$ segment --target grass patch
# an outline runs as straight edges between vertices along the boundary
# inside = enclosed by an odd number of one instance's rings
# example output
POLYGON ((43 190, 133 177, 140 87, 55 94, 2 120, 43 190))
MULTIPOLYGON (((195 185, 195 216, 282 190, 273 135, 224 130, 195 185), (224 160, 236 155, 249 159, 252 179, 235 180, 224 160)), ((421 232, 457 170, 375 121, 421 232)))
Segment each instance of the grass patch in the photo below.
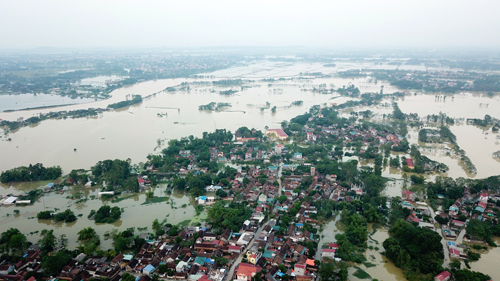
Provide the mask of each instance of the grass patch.
POLYGON ((140 205, 144 205, 154 203, 159 203, 164 202, 169 200, 169 197, 155 197, 151 198, 147 198, 145 202, 140 205))
POLYGON ((363 266, 364 264, 366 268, 375 267, 376 265, 376 264, 369 262, 363 262, 363 266))
POLYGON ((358 278, 361 279, 371 279, 371 276, 365 271, 358 267, 355 267, 357 270, 353 275, 358 278))
POLYGON ((191 220, 186 220, 179 222, 177 225, 178 227, 183 228, 188 226, 191 222, 191 220))
POLYGON ((111 200, 112 203, 117 203, 127 199, 131 198, 135 196, 135 194, 130 195, 121 197, 113 197, 111 200))

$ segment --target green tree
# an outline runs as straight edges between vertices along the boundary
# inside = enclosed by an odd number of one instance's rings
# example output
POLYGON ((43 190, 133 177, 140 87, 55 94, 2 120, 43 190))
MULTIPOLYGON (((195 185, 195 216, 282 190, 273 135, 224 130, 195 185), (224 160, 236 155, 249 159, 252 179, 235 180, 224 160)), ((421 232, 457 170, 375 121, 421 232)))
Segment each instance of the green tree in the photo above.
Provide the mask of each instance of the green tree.
POLYGON ((88 227, 83 229, 78 232, 78 240, 81 241, 89 240, 93 238, 97 235, 96 231, 92 228, 90 227, 88 227))
POLYGON ((53 235, 53 230, 47 230, 45 229, 41 231, 41 238, 39 242, 41 246, 43 254, 45 255, 51 252, 55 249, 56 245, 56 238, 54 234, 53 235))

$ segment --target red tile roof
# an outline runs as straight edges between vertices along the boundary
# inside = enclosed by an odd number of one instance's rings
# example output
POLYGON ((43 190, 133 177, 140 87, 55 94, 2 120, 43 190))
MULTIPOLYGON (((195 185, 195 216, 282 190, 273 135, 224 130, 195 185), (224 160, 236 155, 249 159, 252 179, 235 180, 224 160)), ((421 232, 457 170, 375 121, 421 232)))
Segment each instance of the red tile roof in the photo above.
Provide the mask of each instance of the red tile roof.
POLYGON ((438 280, 442 280, 441 281, 446 279, 447 278, 451 275, 450 272, 446 271, 444 271, 442 272, 436 276, 434 277, 437 278, 438 280))
POLYGON ((252 277, 252 273, 253 274, 260 272, 262 269, 262 268, 251 264, 245 263, 240 263, 240 264, 237 271, 237 275, 243 275, 247 277, 252 277))
POLYGON ((273 131, 277 133, 277 135, 279 135, 281 137, 288 137, 288 135, 281 129, 267 129, 267 132, 273 132, 273 131))

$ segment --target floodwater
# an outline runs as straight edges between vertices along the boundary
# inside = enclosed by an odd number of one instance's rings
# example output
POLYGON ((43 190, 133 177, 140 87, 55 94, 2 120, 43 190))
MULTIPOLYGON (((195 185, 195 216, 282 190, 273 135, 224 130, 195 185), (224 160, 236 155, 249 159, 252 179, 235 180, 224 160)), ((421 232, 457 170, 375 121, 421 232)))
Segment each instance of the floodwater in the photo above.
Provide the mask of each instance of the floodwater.
MULTIPOLYGON (((7 135, 13 141, 7 141, 5 136, 0 137, 0 171, 23 165, 40 162, 47 166, 60 165, 66 173, 78 168, 88 169, 98 161, 106 159, 131 159, 133 163, 145 161, 148 153, 158 153, 170 139, 192 135, 200 137, 202 132, 225 128, 233 131, 242 126, 259 129, 279 127, 281 121, 290 119, 309 110, 310 106, 344 102, 349 99, 333 94, 320 94, 309 91, 325 83, 327 88, 336 88, 353 84, 363 92, 379 92, 383 84, 385 93, 390 93, 398 90, 386 83, 369 78, 315 78, 268 82, 258 82, 264 78, 297 78, 306 72, 321 72, 325 74, 332 74, 338 71, 375 67, 369 63, 340 62, 332 68, 317 64, 300 64, 260 62, 204 74, 205 78, 171 79, 143 82, 112 91, 110 99, 90 103, 66 106, 59 110, 69 110, 105 107, 109 104, 125 100, 128 95, 135 94, 146 96, 157 93, 139 104, 115 111, 110 111, 93 118, 46 120, 35 126, 22 128, 7 135), (207 83, 191 83, 228 79, 248 79, 256 81, 245 85, 252 87, 243 90, 238 87, 217 87, 207 83), (197 107, 212 102, 232 103, 232 107, 222 112, 199 111, 197 107), (173 92, 163 92, 164 88, 178 85, 189 81, 190 90, 180 90, 173 92), (217 92, 230 89, 239 90, 234 96, 222 96, 217 92), (267 102, 277 107, 277 113, 271 113, 270 108, 259 110, 267 102), (288 107, 292 101, 302 100, 304 105, 288 107)), ((166 218, 168 223, 176 223, 194 218, 194 209, 190 204, 190 198, 180 195, 173 195, 174 208, 166 202, 142 205, 146 199, 146 194, 136 194, 118 203, 91 198, 97 196, 97 190, 76 190, 61 194, 49 193, 31 206, 0 207, 0 225, 7 227, 15 227, 25 233, 54 228, 56 235, 66 233, 71 248, 77 245, 77 232, 86 227, 94 227, 102 239, 105 232, 115 228, 122 230, 128 227, 150 227, 154 219, 162 220, 166 218), (114 224, 98 224, 87 219, 90 210, 99 208, 103 203, 125 209, 121 219, 114 224), (41 211, 55 208, 63 210, 70 207, 77 215, 82 214, 75 223, 67 224, 36 220, 36 214, 41 211), (68 199, 67 195, 88 198, 84 201, 68 199), (14 215, 14 210, 20 210, 20 215, 14 215)), ((499 99, 461 93, 453 99, 447 98, 446 102, 437 100, 434 95, 409 96, 398 101, 401 110, 406 113, 416 112, 421 116, 443 112, 452 117, 483 118, 486 113, 500 119, 499 99)), ((458 143, 466 152, 478 169, 477 178, 497 174, 500 170, 500 163, 491 159, 491 153, 500 149, 494 134, 487 135, 475 126, 457 125, 450 128, 457 136, 458 143)), ((369 239, 369 245, 380 249, 367 250, 366 257, 375 267, 359 266, 374 278, 381 280, 404 280, 402 272, 380 254, 383 250, 382 243, 388 236, 387 230, 379 228, 372 238, 379 244, 369 239)), ((423 154, 434 160, 442 162, 450 166, 449 176, 467 176, 456 159, 446 155, 440 147, 423 149, 423 154)), ((336 233, 343 230, 340 222, 333 220, 325 226, 320 244, 333 241, 336 233)), ((41 109, 0 114, 0 119, 15 120, 20 117, 26 118, 57 109, 41 109)), ((17 185, 10 187, 0 185, 0 194, 17 194, 38 186, 17 185)), ((385 191, 386 195, 401 196, 402 181, 394 181, 389 184, 385 191)), ((384 176, 401 179, 401 170, 386 167, 383 172, 384 176)), ((492 265, 480 270, 494 276, 490 272, 500 253, 495 249, 490 251, 492 265)), ((379 115, 392 112, 392 108, 368 108, 379 115)), ((155 196, 165 196, 164 188, 160 187, 155 190, 155 196)), ((411 142, 415 142, 418 134, 410 130, 411 142)), ((110 248, 111 241, 103 241, 102 248, 110 248)), ((37 235, 27 237, 32 242, 38 241, 37 235)), ((485 254, 481 261, 490 261, 485 254)))
MULTIPOLYGON (((391 281, 389 280, 399 281, 406 280, 401 269, 396 267, 393 262, 389 260, 380 253, 384 250, 382 244, 389 236, 388 229, 384 228, 378 228, 374 234, 370 236, 373 230, 373 222, 368 225, 369 238, 368 241, 368 248, 366 251, 365 255, 367 262, 358 266, 370 275, 374 279, 391 281), (382 267, 385 270, 381 270, 382 267)), ((361 280, 354 276, 350 276, 350 280, 361 280)), ((350 275, 357 270, 354 268, 350 268, 350 275)))
POLYGON ((58 95, 42 94, 27 94, 9 95, 3 94, 5 95, 0 95, 0 112, 7 110, 19 110, 29 108, 41 107, 50 106, 59 106, 64 105, 79 104, 90 103, 95 101, 94 99, 84 98, 74 98, 66 97, 58 95))
MULTIPOLYGON (((451 144, 436 144, 422 143, 418 141, 418 129, 408 127, 409 143, 418 145, 422 154, 433 160, 446 164, 451 169, 446 173, 440 175, 456 178, 460 177, 469 178, 486 178, 500 173, 500 162, 491 157, 493 153, 500 150, 500 134, 491 132, 491 128, 484 128, 472 125, 467 125, 465 121, 468 118, 476 118, 483 119, 487 113, 493 118, 500 119, 500 97, 490 97, 479 94, 461 93, 452 96, 448 95, 446 99, 439 99, 433 94, 426 94, 410 95, 395 100, 403 113, 417 113, 421 119, 429 115, 443 113, 452 118, 457 118, 455 125, 448 127, 456 135, 458 144, 465 152, 477 169, 477 175, 469 174, 464 168, 458 157, 454 155, 451 144)), ((384 122, 384 115, 392 114, 392 107, 379 106, 373 107, 362 106, 342 111, 343 117, 349 117, 351 111, 358 111, 370 110, 376 114, 371 119, 377 122, 384 122)), ((383 170, 383 176, 391 178, 401 178, 401 169, 388 168, 383 170)), ((385 100, 381 102, 390 104, 392 100, 385 100)))
MULTIPOLYGON (((492 133, 491 128, 487 129, 472 125, 467 125, 465 121, 459 122, 456 125, 450 126, 450 130, 456 135, 458 144, 465 152, 477 169, 477 175, 471 175, 466 172, 457 158, 446 154, 451 151, 451 145, 443 144, 418 144, 427 148, 422 149, 422 154, 433 160, 444 163, 450 167, 450 171, 446 175, 453 177, 468 177, 483 178, 498 174, 500 170, 500 163, 493 158, 492 154, 496 151, 500 150, 500 141, 497 137, 498 133, 492 133)), ((494 118, 500 119, 500 97, 489 97, 479 94, 462 93, 452 96, 447 96, 446 100, 440 99, 436 99, 435 95, 427 95, 407 96, 403 99, 397 102, 401 110, 406 113, 417 113, 421 118, 433 113, 437 115, 441 112, 452 118, 478 118, 483 119, 486 114, 494 118)), ((417 144, 418 139, 418 132, 415 130, 410 130, 410 142, 417 144)))
MULTIPOLYGON (((489 247, 489 250, 485 253, 481 253, 481 257, 478 261, 470 262, 471 270, 481 272, 490 276, 494 280, 500 280, 500 272, 498 269, 498 265, 500 261, 500 247, 489 247)), ((498 245, 500 245, 500 237, 493 237, 494 242, 498 245)), ((462 263, 462 267, 466 267, 463 265, 462 263)))
POLYGON ((86 78, 81 80, 78 84, 81 85, 88 85, 101 87, 105 87, 106 85, 106 81, 113 81, 122 80, 125 78, 129 78, 127 77, 118 76, 114 75, 109 75, 111 76, 98 76, 86 78))
MULTIPOLYGON (((314 93, 310 91, 321 84, 338 87, 351 83, 369 91, 379 91, 382 82, 370 82, 369 78, 352 79, 330 78, 305 79, 275 82, 269 87, 269 82, 258 82, 259 79, 273 77, 271 72, 290 77, 307 72, 327 71, 321 64, 270 64, 266 63, 218 71, 205 75, 216 78, 204 79, 168 79, 141 83, 112 91, 112 98, 84 105, 66 106, 63 110, 70 110, 94 107, 105 107, 109 104, 124 100, 128 94, 140 94, 144 96, 159 93, 146 99, 140 104, 114 111, 105 112, 97 117, 73 119, 47 120, 32 127, 25 127, 7 135, 12 141, 6 141, 6 137, 0 138, 0 151, 3 159, 9 160, 0 162, 0 171, 23 165, 40 162, 47 166, 60 165, 66 174, 77 168, 88 169, 98 161, 106 159, 131 159, 133 163, 145 161, 147 154, 156 152, 171 139, 192 135, 200 137, 204 131, 210 131, 223 128, 233 131, 242 126, 260 129, 278 127, 281 122, 307 112, 311 106, 319 104, 326 105, 337 101, 329 99, 339 95, 314 93), (251 79, 257 82, 247 84, 252 88, 231 87, 241 91, 232 96, 224 96, 217 93, 230 87, 215 87, 210 84, 190 85, 190 91, 160 92, 167 87, 178 85, 182 82, 205 82, 224 78, 234 71, 235 78, 251 79), (223 112, 210 112, 197 110, 199 105, 204 105, 212 102, 224 102, 231 103, 232 107, 223 112), (272 114, 270 108, 260 111, 267 101, 278 110, 272 114), (304 105, 288 107, 292 101, 302 100, 304 105), (274 89, 283 89, 283 94, 275 94, 274 89), (157 114, 168 114, 162 118, 157 114)), ((30 117, 41 112, 46 113, 55 109, 36 110, 0 113, 0 119, 14 120, 20 117, 30 117)))
MULTIPOLYGON (((377 229, 373 235, 369 235, 368 244, 368 248, 365 254, 367 261, 365 264, 358 264, 352 263, 353 267, 349 267, 349 280, 361 280, 353 275, 357 270, 354 266, 358 267, 365 271, 374 279, 392 281, 390 280, 399 281, 406 280, 401 269, 396 267, 393 262, 389 260, 380 253, 384 250, 382 244, 385 239, 389 238, 389 234, 386 228, 382 227, 377 229)), ((319 247, 326 243, 333 243, 336 241, 335 236, 336 234, 344 232, 345 226, 340 221, 340 213, 334 218, 326 224, 324 229, 321 233, 321 238, 319 243, 319 247)), ((367 225, 369 234, 373 233, 373 222, 367 225)), ((319 253, 316 258, 320 258, 319 253)))
MULTIPOLYGON (((194 207, 190 204, 190 197, 179 194, 165 194, 166 188, 161 186, 154 189, 154 195, 158 197, 168 197, 165 201, 157 203, 146 203, 146 194, 125 194, 118 196, 125 199, 116 203, 108 200, 102 200, 98 198, 99 189, 80 189, 67 191, 62 194, 53 192, 45 194, 32 205, 20 206, 13 205, 0 207, 0 224, 4 227, 2 231, 8 228, 16 228, 26 235, 29 241, 35 243, 40 238, 35 234, 31 235, 27 234, 46 229, 53 229, 56 236, 63 234, 67 235, 69 248, 73 249, 78 245, 77 234, 81 229, 88 227, 94 228, 101 238, 101 248, 105 249, 112 248, 111 240, 104 241, 104 233, 113 229, 123 230, 130 227, 148 227, 150 233, 152 222, 156 219, 173 224, 188 220, 196 220, 205 217, 207 213, 202 213, 199 217, 195 217, 194 207), (121 219, 112 224, 98 224, 87 218, 91 210, 96 210, 103 205, 117 206, 123 209, 121 219), (36 218, 38 212, 47 210, 56 211, 60 212, 70 208, 78 218, 76 222, 68 223, 61 222, 55 223, 50 220, 40 220, 36 218), (19 214, 15 215, 13 210, 19 210, 19 214)), ((26 186, 21 185, 8 188, 1 188, 2 193, 20 194, 21 190, 32 189, 26 186)))

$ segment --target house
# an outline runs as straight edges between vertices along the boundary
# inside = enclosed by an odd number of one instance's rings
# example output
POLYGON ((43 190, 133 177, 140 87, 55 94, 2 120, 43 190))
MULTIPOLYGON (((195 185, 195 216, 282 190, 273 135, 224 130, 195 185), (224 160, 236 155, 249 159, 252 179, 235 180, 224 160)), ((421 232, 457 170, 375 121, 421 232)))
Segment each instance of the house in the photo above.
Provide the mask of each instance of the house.
POLYGON ((460 258, 460 251, 454 248, 449 248, 450 258, 458 258, 456 259, 460 258))
POLYGON ((329 249, 338 249, 339 247, 339 245, 335 243, 329 243, 328 246, 329 249))
POLYGON ((254 265, 257 264, 257 263, 262 255, 262 253, 258 252, 252 253, 248 253, 247 251, 247 256, 248 262, 254 265))
POLYGON ((321 256, 323 258, 331 258, 333 259, 335 255, 336 249, 322 249, 321 256))
POLYGON ((402 193, 402 198, 405 200, 412 200, 412 202, 415 198, 415 194, 412 192, 407 190, 403 190, 402 193))
POLYGON ((296 276, 304 276, 306 272, 306 266, 302 264, 295 264, 294 268, 294 272, 296 276))
POLYGON ((481 193, 479 198, 479 202, 480 201, 484 203, 488 203, 487 202, 489 198, 488 194, 486 193, 481 193))
POLYGON ((479 201, 478 204, 479 207, 486 209, 487 205, 483 202, 479 201))
POLYGON ((136 259, 132 259, 127 265, 126 267, 126 271, 132 272, 131 271, 135 270, 135 268, 139 263, 140 262, 136 259))
POLYGON ((215 233, 205 233, 202 238, 204 242, 212 242, 216 240, 217 236, 215 233))
POLYGON ((253 233, 243 233, 238 240, 236 244, 240 246, 247 245, 249 243, 253 236, 253 233))
POLYGON ((457 227, 462 228, 464 227, 465 223, 465 222, 457 220, 452 220, 452 224, 457 227))
POLYGON ((148 276, 149 276, 154 272, 155 268, 153 265, 149 264, 143 269, 143 273, 147 275, 148 276))
POLYGON ((239 246, 235 246, 229 245, 228 248, 228 253, 233 253, 235 252, 239 254, 241 251, 241 247, 239 246))
POLYGON ((414 206, 408 202, 406 201, 402 201, 401 204, 403 208, 406 208, 412 210, 414 206))
POLYGON ((124 255, 120 253, 119 255, 118 255, 114 258, 113 259, 111 262, 111 266, 115 266, 121 262, 123 260, 124 256, 124 255))
POLYGON ((0 275, 8 275, 8 273, 14 271, 15 268, 14 265, 0 265, 0 275))
POLYGON ((301 160, 302 158, 302 153, 294 153, 293 158, 293 159, 297 160, 301 160))
POLYGON ((180 261, 177 265, 176 268, 176 272, 179 273, 183 273, 185 270, 188 264, 188 263, 184 261, 180 261))
POLYGON ((250 281, 252 278, 254 276, 259 272, 263 269, 262 268, 258 266, 246 263, 240 263, 236 272, 236 280, 243 281, 250 281))
POLYGON ((208 186, 204 189, 208 192, 214 192, 220 189, 222 189, 222 187, 221 186, 217 186, 212 185, 208 186))
POLYGON ((267 129, 265 133, 265 135, 282 140, 286 140, 288 137, 288 135, 281 129, 267 129))
POLYGON ((307 140, 310 141, 316 141, 317 137, 317 136, 312 133, 314 132, 307 132, 307 140))
POLYGON ((412 159, 408 159, 410 158, 406 159, 406 161, 408 168, 413 169, 414 169, 414 165, 412 159))
POLYGON ((446 281, 450 280, 451 276, 450 272, 446 271, 445 271, 441 272, 441 273, 434 277, 434 281, 446 281))
POLYGON ((272 228, 268 223, 263 229, 261 233, 264 233, 262 234, 267 235, 271 233, 272 229, 272 228))

